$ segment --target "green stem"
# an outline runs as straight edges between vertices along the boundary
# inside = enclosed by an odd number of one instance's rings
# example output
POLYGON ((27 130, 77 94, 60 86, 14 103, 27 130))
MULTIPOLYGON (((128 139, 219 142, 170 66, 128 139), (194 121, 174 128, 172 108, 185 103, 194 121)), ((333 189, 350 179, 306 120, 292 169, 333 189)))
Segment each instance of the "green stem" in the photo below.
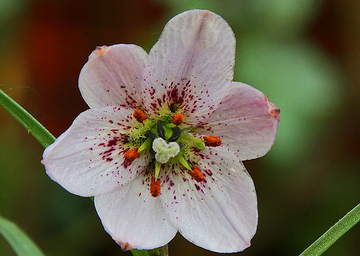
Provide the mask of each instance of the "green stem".
POLYGON ((16 120, 24 126, 26 130, 34 136, 42 146, 47 147, 55 141, 55 137, 40 123, 24 109, 17 103, 7 95, 0 89, 0 105, 6 109, 16 120))
POLYGON ((352 227, 359 222, 360 218, 360 203, 356 206, 334 225, 312 244, 302 253, 301 252, 300 256, 315 256, 320 255, 323 253, 334 243, 352 227))
POLYGON ((134 256, 168 256, 168 246, 167 244, 164 246, 156 249, 150 250, 137 250, 135 249, 131 250, 131 252, 133 255, 134 256))

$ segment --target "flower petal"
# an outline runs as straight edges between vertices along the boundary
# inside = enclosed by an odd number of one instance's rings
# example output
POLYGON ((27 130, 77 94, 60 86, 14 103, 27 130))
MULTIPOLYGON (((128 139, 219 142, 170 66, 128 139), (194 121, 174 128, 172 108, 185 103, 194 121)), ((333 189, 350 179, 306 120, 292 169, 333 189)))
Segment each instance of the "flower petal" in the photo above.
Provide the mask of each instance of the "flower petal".
POLYGON ((257 158, 266 154, 270 149, 274 142, 278 126, 279 118, 278 114, 279 110, 271 103, 267 99, 262 92, 248 85, 237 82, 232 82, 233 87, 228 92, 214 112, 210 117, 206 119, 206 124, 195 132, 205 135, 214 135, 220 137, 225 145, 233 150, 239 157, 242 161, 257 158))
POLYGON ((187 173, 181 171, 168 173, 162 188, 163 193, 159 198, 163 201, 165 211, 173 225, 178 227, 181 234, 191 242, 206 249, 218 252, 234 252, 241 251, 250 246, 250 241, 255 233, 257 225, 257 203, 255 190, 253 182, 246 170, 235 154, 224 146, 214 148, 207 148, 199 153, 199 161, 196 165, 204 175, 205 181, 197 182, 187 173))
POLYGON ((143 84, 144 91, 142 93, 144 105, 148 111, 156 111, 161 104, 177 104, 184 112, 187 117, 187 122, 191 122, 203 113, 208 112, 221 100, 223 93, 222 87, 229 86, 233 78, 233 72, 235 52, 235 37, 229 25, 219 16, 209 11, 197 10, 191 10, 178 15, 169 21, 165 27, 159 40, 150 51, 148 61, 143 76, 144 81, 143 84))
POLYGON ((134 45, 117 44, 119 45, 98 47, 89 57, 89 59, 82 69, 79 78, 79 88, 84 99, 91 108, 112 105, 116 105, 137 108, 140 101, 140 88, 141 76, 147 54, 141 47, 134 45))
POLYGON ((144 153, 125 169, 124 162, 124 152, 127 148, 124 144, 126 137, 124 134, 133 120, 132 113, 129 109, 121 109, 117 107, 108 106, 103 108, 90 109, 80 114, 74 121, 70 128, 64 133, 51 145, 44 151, 42 163, 44 164, 48 175, 66 189, 70 192, 82 196, 92 196, 109 192, 125 184, 137 176, 149 162, 149 156, 144 153))
POLYGON ((106 194, 95 197, 95 206, 103 225, 106 230, 123 249, 151 249, 163 246, 169 242, 175 235, 177 231, 168 220, 165 214, 158 198, 151 197, 149 189, 149 181, 145 179, 144 175, 140 175, 129 183, 117 190, 109 194, 106 194))

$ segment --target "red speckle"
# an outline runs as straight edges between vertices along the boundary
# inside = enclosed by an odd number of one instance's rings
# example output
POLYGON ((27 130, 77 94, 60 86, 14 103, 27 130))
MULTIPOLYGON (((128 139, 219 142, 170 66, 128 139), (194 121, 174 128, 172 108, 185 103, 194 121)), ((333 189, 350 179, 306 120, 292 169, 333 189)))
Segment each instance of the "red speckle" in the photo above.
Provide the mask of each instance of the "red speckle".
POLYGON ((117 145, 117 142, 121 140, 120 139, 119 137, 114 137, 114 138, 108 141, 107 147, 111 147, 117 145))
POLYGON ((203 170, 210 176, 214 175, 213 174, 211 170, 207 169, 203 170))

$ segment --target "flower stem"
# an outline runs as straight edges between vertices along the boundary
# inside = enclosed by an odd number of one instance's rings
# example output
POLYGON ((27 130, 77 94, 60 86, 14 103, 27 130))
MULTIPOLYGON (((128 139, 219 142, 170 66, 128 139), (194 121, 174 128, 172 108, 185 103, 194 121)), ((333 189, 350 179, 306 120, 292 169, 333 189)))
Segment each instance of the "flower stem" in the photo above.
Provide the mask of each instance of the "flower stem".
POLYGON ((131 250, 131 252, 133 255, 134 256, 169 256, 168 251, 168 244, 166 244, 166 245, 156 249, 150 250, 137 250, 135 249, 131 250))
POLYGON ((18 122, 24 126, 26 130, 34 136, 42 146, 47 147, 55 141, 55 137, 40 123, 31 115, 17 103, 0 89, 0 105, 6 109, 18 122))
POLYGON ((307 255, 315 256, 320 255, 323 253, 334 243, 352 227, 359 222, 360 218, 360 204, 355 207, 336 223, 320 237, 303 252, 299 256, 309 256, 307 255))

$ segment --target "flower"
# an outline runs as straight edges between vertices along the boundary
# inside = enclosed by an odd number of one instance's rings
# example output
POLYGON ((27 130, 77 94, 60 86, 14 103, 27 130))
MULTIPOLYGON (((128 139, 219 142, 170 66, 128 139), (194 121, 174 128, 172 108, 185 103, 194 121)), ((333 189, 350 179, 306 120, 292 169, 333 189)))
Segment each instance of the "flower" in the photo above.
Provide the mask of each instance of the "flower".
POLYGON ((261 92, 250 86, 239 82, 232 82, 235 52, 235 37, 229 25, 219 16, 209 11, 193 10, 178 15, 168 22, 159 40, 148 54, 139 46, 122 44, 99 47, 92 53, 80 73, 79 86, 82 96, 90 108, 77 117, 69 129, 44 151, 42 162, 45 166, 48 175, 71 193, 86 197, 94 196, 95 207, 105 229, 123 249, 151 249, 165 245, 179 232, 191 242, 206 249, 218 252, 232 252, 241 251, 248 247, 257 227, 257 200, 253 182, 241 161, 257 158, 266 154, 274 142, 279 119, 279 111, 261 92))

